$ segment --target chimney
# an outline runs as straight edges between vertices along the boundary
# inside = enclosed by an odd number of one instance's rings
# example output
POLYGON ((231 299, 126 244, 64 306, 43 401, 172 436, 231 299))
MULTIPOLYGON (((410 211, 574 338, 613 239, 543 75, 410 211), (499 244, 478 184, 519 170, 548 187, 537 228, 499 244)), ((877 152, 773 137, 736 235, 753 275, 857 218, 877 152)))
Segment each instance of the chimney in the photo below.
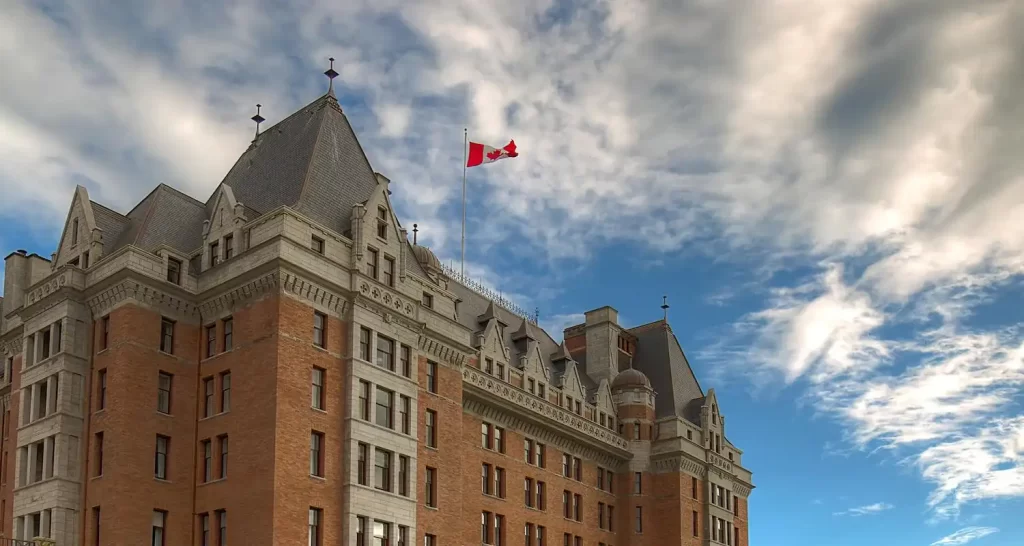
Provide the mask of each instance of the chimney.
POLYGON ((618 315, 614 308, 606 306, 585 313, 586 359, 586 372, 596 382, 606 379, 610 382, 619 371, 618 366, 618 333, 620 329, 617 323, 618 315))

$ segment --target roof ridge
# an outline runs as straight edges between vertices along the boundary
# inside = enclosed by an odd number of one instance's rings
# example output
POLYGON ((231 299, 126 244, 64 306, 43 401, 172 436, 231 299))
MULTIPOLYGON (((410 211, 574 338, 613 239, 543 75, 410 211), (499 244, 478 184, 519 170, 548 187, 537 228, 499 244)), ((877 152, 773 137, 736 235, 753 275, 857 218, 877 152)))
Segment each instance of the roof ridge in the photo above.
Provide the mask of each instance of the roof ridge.
POLYGON ((149 221, 154 213, 160 196, 157 192, 166 186, 162 183, 159 183, 151 194, 154 194, 153 201, 150 205, 142 221, 140 222, 139 227, 129 244, 137 245, 137 244, 148 225, 149 221))
POLYGON ((201 207, 205 207, 205 204, 197 199, 178 189, 163 182, 158 184, 158 187, 162 186, 167 189, 172 191, 180 196, 192 201, 195 204, 201 207))
MULTIPOLYGON (((313 143, 313 147, 305 166, 303 179, 296 204, 303 202, 303 198, 306 194, 314 160, 318 148, 326 125, 326 119, 321 119, 317 132, 317 136, 313 143)), ((314 115, 324 110, 328 107, 328 103, 318 108, 314 115)), ((329 114, 325 113, 321 115, 325 118, 329 114)))
POLYGON ((128 220, 127 216, 124 215, 109 207, 91 199, 90 198, 90 203, 92 206, 101 208, 107 211, 117 215, 122 218, 128 220))
POLYGON ((646 330, 650 328, 659 323, 668 323, 663 319, 657 319, 657 320, 646 323, 640 325, 625 329, 628 332, 633 332, 637 331, 646 330))
POLYGON ((686 368, 689 372, 702 395, 703 396, 707 396, 704 390, 700 385, 699 380, 693 370, 684 350, 678 340, 677 336, 670 329, 666 329, 666 333, 677 346, 686 364, 686 368))

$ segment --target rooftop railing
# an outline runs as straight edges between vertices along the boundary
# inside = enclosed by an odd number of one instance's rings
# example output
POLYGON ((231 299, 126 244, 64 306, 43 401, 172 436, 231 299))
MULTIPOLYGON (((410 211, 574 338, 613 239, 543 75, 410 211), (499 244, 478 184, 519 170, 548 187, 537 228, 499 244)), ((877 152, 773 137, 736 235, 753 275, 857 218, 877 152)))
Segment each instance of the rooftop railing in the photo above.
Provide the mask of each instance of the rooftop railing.
POLYGON ((531 324, 537 325, 537 314, 531 314, 514 302, 506 298, 496 291, 462 273, 451 266, 441 263, 441 269, 446 276, 498 305, 513 314, 525 319, 531 324))

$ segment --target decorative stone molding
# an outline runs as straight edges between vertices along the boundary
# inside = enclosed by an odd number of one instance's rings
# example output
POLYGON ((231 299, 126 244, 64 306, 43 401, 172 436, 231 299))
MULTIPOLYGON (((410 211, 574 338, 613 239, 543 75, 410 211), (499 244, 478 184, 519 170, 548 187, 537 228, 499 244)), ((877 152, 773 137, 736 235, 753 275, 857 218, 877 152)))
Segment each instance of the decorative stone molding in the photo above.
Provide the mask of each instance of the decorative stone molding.
POLYGON ((522 409, 559 423, 615 448, 626 450, 628 446, 627 442, 615 433, 609 430, 551 403, 517 389, 502 381, 498 381, 493 377, 468 367, 463 369, 463 380, 473 386, 498 396, 522 409))
POLYGON ((738 481, 733 481, 733 490, 734 494, 745 499, 749 496, 753 488, 748 485, 738 481))
MULTIPOLYGON (((346 298, 315 283, 288 272, 283 272, 281 280, 281 287, 287 292, 326 308, 342 317, 349 308, 349 302, 346 298)), ((277 282, 277 275, 273 274, 273 283, 277 282)), ((268 291, 272 285, 268 284, 268 291)))
POLYGON ((431 354, 441 360, 443 360, 456 367, 462 367, 467 357, 465 353, 446 344, 420 333, 418 345, 423 352, 431 354))
POLYGON ((707 474, 705 465, 684 455, 672 457, 663 459, 659 459, 652 462, 652 469, 654 473, 686 472, 699 478, 705 478, 707 474))
POLYGON ((126 279, 110 286, 89 298, 87 303, 94 315, 100 316, 104 315, 117 304, 130 299, 156 307, 167 309, 184 316, 194 316, 198 307, 192 303, 158 289, 130 279, 126 279))
POLYGON ((1 353, 9 357, 21 354, 23 347, 22 338, 18 336, 5 342, 0 342, 0 353, 1 353))
POLYGON ((412 302, 400 295, 376 285, 365 279, 359 279, 359 292, 365 297, 387 308, 392 311, 411 317, 415 311, 415 307, 412 302))
POLYGON ((4 412, 11 408, 11 396, 9 392, 0 397, 0 412, 4 412))
POLYGON ((70 269, 66 270, 58 274, 38 285, 34 288, 30 290, 26 296, 27 304, 26 306, 31 305, 71 283, 71 275, 72 273, 70 269))
POLYGON ((585 445, 551 428, 539 426, 479 400, 463 397, 463 409, 468 412, 477 416, 484 420, 503 426, 506 430, 515 430, 526 436, 533 438, 547 445, 583 458, 594 461, 605 467, 617 469, 623 461, 623 459, 585 445))

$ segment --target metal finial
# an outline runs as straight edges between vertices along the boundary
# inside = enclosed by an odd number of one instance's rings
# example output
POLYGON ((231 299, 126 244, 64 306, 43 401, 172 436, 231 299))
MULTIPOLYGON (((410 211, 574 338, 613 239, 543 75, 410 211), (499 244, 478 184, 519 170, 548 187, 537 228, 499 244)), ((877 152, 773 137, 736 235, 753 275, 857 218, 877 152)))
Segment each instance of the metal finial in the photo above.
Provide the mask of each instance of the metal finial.
POLYGON ((417 245, 418 225, 419 224, 414 223, 413 232, 414 238, 414 242, 413 240, 414 245, 417 245))
POLYGON ((251 118, 256 124, 256 131, 255 136, 258 137, 259 133, 259 127, 262 122, 266 119, 260 115, 261 104, 257 104, 257 113, 251 118))
POLYGON ((664 315, 664 320, 667 321, 667 313, 670 306, 667 303, 667 296, 663 296, 663 305, 660 307, 663 309, 664 315))
POLYGON ((535 323, 539 324, 539 307, 535 307, 535 311, 534 320, 535 323))
POLYGON ((330 66, 328 70, 323 73, 329 78, 329 89, 328 94, 332 96, 334 95, 333 90, 333 79, 340 75, 333 68, 333 64, 335 60, 333 57, 329 58, 330 66))

